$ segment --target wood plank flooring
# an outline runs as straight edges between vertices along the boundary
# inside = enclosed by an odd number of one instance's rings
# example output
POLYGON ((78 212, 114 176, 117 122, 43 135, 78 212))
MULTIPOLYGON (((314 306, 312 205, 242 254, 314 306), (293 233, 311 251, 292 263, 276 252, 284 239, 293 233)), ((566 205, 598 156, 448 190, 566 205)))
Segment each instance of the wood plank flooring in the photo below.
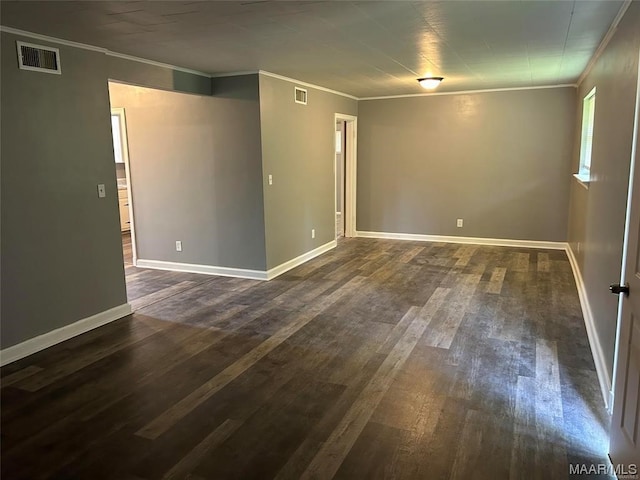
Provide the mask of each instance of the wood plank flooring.
POLYGON ((125 263, 128 293, 137 313, 2 368, 1 469, 2 479, 375 479, 540 479, 569 478, 569 465, 606 463, 608 425, 569 263, 563 251, 357 239, 341 239, 337 248, 269 282, 138 269, 125 263))

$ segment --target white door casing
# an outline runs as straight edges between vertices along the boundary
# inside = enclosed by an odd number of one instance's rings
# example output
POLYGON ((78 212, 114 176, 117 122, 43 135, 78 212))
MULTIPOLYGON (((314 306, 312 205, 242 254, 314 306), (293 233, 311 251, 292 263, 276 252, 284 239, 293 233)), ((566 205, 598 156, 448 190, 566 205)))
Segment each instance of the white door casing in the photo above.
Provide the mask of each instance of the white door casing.
MULTIPOLYGON (((335 113, 334 117, 333 128, 335 131, 335 124, 339 121, 346 121, 345 133, 346 147, 344 153, 344 161, 345 165, 344 180, 345 188, 342 213, 344 221, 344 237, 356 237, 356 191, 357 169, 357 117, 351 115, 335 113)), ((334 169, 334 186, 337 182, 336 177, 337 173, 335 165, 335 154, 333 159, 334 169)), ((336 192, 334 192, 334 213, 336 210, 337 201, 335 200, 336 192)))
POLYGON ((639 54, 638 82, 636 101, 629 185, 621 277, 620 284, 629 288, 628 296, 620 293, 616 349, 614 368, 614 396, 612 418, 610 430, 610 457, 617 473, 637 475, 640 464, 640 157, 638 145, 640 134, 640 56, 639 54))
POLYGON ((130 163, 128 147, 128 142, 126 120, 124 108, 116 107, 111 108, 111 115, 118 117, 120 129, 119 136, 122 158, 125 166, 125 170, 127 181, 127 191, 129 214, 130 228, 132 248, 132 263, 135 267, 137 264, 137 252, 135 230, 134 212, 132 198, 132 185, 130 169, 130 163))

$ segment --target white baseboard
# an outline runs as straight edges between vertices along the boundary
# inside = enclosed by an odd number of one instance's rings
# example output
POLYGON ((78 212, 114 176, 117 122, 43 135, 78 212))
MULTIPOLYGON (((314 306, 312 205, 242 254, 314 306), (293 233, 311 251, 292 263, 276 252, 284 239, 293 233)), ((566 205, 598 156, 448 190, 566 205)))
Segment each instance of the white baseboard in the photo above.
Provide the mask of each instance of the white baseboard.
POLYGON ((49 332, 30 339, 16 345, 7 348, 0 351, 0 365, 3 366, 74 337, 111 322, 121 318, 132 313, 131 305, 127 303, 110 309, 49 332))
POLYGON ((331 249, 336 247, 337 242, 334 240, 330 242, 273 268, 266 271, 204 265, 152 260, 138 259, 136 266, 139 268, 146 268, 172 271, 212 275, 261 280, 270 280, 322 254, 331 249))
POLYGON ((582 310, 589 342, 591 349, 602 394, 607 409, 611 412, 613 395, 612 386, 612 381, 607 368, 604 354, 595 328, 594 319, 588 298, 586 289, 577 261, 571 248, 567 245, 566 252, 572 268, 582 310))
POLYGON ((136 267, 141 268, 146 268, 181 272, 243 278, 259 280, 268 280, 266 271, 214 266, 164 261, 139 259, 138 258, 136 267))
POLYGON ((503 239, 474 237, 448 236, 400 233, 378 232, 359 231, 355 233, 357 237, 368 238, 387 239, 450 243, 488 245, 493 246, 503 246, 514 247, 565 250, 568 245, 564 242, 539 241, 527 240, 503 239))
POLYGON ((302 264, 334 248, 338 245, 336 240, 333 240, 317 248, 299 256, 267 271, 267 279, 270 280, 302 264))

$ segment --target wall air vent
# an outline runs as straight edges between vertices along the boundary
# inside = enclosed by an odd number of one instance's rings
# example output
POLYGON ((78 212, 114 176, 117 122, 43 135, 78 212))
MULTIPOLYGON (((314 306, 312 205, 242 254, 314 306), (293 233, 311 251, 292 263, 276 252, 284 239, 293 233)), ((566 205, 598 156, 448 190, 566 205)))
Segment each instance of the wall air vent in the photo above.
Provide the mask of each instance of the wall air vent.
POLYGON ((307 105, 307 90, 298 87, 294 87, 295 89, 295 103, 306 105, 307 105))
POLYGON ((61 74, 61 70, 59 50, 55 48, 32 44, 18 41, 17 46, 19 69, 57 74, 61 74))

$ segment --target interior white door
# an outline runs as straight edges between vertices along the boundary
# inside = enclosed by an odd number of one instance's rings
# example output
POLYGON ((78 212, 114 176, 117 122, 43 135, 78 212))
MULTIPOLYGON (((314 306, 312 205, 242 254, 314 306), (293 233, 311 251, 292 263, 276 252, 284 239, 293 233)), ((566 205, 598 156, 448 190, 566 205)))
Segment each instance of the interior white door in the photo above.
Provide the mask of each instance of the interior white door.
POLYGON ((624 255, 621 281, 626 283, 619 292, 622 297, 619 321, 612 421, 610 431, 610 456, 613 464, 619 474, 636 475, 640 466, 640 237, 640 163, 638 143, 640 136, 640 70, 639 68, 638 91, 636 102, 636 109, 628 203, 624 255))

